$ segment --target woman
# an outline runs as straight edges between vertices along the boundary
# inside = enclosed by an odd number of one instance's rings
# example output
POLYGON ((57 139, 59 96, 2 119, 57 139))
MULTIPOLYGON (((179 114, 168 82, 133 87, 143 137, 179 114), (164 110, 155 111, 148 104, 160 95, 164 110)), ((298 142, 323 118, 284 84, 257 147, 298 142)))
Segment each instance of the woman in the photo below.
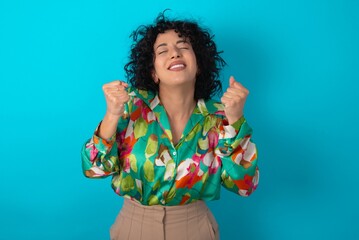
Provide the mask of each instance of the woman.
POLYGON ((204 201, 219 199, 221 185, 242 196, 248 196, 255 190, 259 179, 256 148, 251 139, 252 131, 243 115, 243 109, 249 91, 232 77, 229 80, 229 86, 218 103, 210 98, 220 90, 219 72, 225 63, 221 57, 210 34, 194 22, 188 21, 170 20, 161 13, 153 25, 141 26, 132 35, 134 42, 131 51, 130 60, 125 69, 131 86, 121 81, 114 81, 104 85, 103 89, 107 105, 106 114, 92 137, 84 146, 82 152, 83 171, 87 177, 94 178, 112 176, 112 187, 117 194, 124 197, 124 205, 110 231, 111 239, 197 239, 219 239, 219 231, 217 223, 204 201))

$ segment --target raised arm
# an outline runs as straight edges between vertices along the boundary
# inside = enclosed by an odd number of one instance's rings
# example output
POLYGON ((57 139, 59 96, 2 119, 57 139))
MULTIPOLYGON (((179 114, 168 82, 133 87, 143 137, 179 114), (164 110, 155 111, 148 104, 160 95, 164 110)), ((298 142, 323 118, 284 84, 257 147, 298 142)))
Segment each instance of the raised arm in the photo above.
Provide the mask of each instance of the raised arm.
POLYGON ((121 131, 127 127, 128 121, 128 106, 129 96, 126 90, 127 84, 120 81, 114 81, 103 85, 103 91, 105 96, 107 107, 106 113, 102 121, 96 130, 92 138, 85 143, 82 149, 82 165, 85 176, 92 178, 106 177, 119 170, 118 146, 117 145, 116 136, 121 134, 121 131))
POLYGON ((222 159, 222 174, 221 172, 222 183, 224 187, 243 196, 248 196, 256 189, 259 179, 259 172, 257 164, 257 150, 255 144, 251 141, 252 130, 243 116, 244 107, 249 91, 241 84, 235 81, 234 77, 230 77, 229 82, 229 86, 221 99, 221 100, 224 105, 224 110, 226 118, 222 127, 217 149, 216 150, 216 154, 222 159))

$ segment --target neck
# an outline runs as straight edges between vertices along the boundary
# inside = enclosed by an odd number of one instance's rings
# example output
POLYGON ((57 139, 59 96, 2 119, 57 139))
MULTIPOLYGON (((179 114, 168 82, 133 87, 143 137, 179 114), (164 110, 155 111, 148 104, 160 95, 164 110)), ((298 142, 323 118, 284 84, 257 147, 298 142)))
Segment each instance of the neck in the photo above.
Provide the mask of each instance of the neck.
POLYGON ((170 119, 177 118, 187 118, 193 111, 196 105, 196 102, 194 98, 194 88, 186 89, 179 88, 175 89, 164 89, 160 87, 159 92, 159 96, 160 100, 166 111, 170 119))

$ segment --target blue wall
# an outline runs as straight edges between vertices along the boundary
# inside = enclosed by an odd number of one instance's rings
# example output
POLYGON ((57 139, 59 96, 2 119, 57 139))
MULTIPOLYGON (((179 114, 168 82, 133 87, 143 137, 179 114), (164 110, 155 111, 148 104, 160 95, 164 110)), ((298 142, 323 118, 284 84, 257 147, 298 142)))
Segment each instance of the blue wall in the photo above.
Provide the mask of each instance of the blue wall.
POLYGON ((78 1, 2 0, 0 4, 0 119, 1 134, 0 177, 0 239, 108 239, 108 230, 122 204, 122 198, 117 197, 110 188, 110 180, 88 180, 81 174, 80 149, 84 141, 89 138, 106 110, 101 88, 102 84, 117 79, 124 79, 123 66, 126 62, 130 44, 129 34, 139 25, 150 23, 164 8, 172 8, 172 16, 193 17, 213 31, 217 44, 228 64, 222 76, 226 86, 229 75, 233 75, 251 91, 246 107, 246 116, 254 129, 254 139, 259 149, 261 179, 259 189, 250 198, 241 198, 223 189, 221 200, 209 203, 220 224, 222 239, 352 239, 359 239, 358 220, 358 136, 359 109, 358 105, 359 33, 358 0, 285 0, 177 1, 78 1))

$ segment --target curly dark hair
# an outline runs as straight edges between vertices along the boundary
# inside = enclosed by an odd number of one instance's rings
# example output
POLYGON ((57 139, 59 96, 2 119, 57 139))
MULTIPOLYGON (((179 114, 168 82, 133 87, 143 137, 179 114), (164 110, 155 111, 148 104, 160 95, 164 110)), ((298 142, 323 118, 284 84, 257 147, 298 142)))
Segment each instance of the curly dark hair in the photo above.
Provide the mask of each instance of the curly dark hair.
POLYGON ((226 64, 220 55, 223 52, 218 52, 215 42, 213 41, 214 35, 209 34, 209 30, 201 28, 196 22, 187 20, 171 20, 166 17, 164 11, 158 15, 153 25, 142 25, 134 31, 130 36, 133 40, 128 63, 124 67, 127 78, 131 85, 139 89, 158 93, 159 89, 158 85, 153 81, 152 74, 154 67, 154 44, 158 34, 163 33, 168 30, 174 30, 182 37, 188 38, 191 44, 195 54, 199 71, 196 76, 194 99, 208 99, 223 89, 219 78, 221 70, 226 64))

